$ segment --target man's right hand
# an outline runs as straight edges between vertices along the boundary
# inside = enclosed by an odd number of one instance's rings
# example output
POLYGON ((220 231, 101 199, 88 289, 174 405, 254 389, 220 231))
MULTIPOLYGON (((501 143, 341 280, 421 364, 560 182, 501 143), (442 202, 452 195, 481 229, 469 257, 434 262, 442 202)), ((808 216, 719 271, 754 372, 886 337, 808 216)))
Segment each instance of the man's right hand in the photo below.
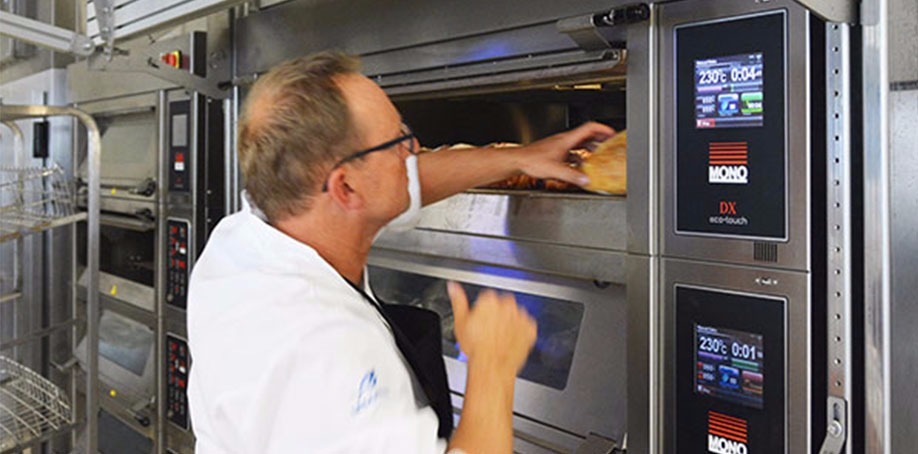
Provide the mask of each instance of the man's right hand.
POLYGON ((454 312, 454 330, 462 350, 468 357, 468 365, 465 395, 460 423, 450 441, 449 448, 472 454, 511 454, 513 446, 512 408, 516 375, 522 367, 535 341, 537 333, 536 323, 524 309, 518 306, 512 294, 485 290, 480 293, 474 305, 470 310, 466 293, 457 282, 448 282, 448 290, 454 312))
POLYGON ((448 291, 452 304, 454 319, 454 330, 461 349, 468 357, 469 363, 510 374, 515 377, 524 364, 537 336, 537 324, 523 307, 518 306, 512 293, 499 293, 489 289, 480 292, 474 306, 470 309, 466 293, 460 284, 448 281, 448 291))

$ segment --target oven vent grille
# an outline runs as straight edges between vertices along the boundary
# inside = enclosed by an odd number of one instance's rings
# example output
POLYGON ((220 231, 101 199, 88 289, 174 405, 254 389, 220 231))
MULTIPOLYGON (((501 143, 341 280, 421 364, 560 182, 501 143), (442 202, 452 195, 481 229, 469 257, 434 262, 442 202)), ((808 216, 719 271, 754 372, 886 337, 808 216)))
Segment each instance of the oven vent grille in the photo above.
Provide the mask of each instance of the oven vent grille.
POLYGON ((778 261, 778 251, 777 244, 760 242, 754 242, 754 260, 773 263, 778 261))

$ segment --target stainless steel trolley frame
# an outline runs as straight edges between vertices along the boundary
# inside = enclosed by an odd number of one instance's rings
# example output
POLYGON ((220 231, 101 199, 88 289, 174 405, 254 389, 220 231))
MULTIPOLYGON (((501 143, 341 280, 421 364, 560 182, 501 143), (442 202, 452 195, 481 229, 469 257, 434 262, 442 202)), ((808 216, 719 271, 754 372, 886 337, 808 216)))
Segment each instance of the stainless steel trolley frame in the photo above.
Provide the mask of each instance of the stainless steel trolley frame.
MULTIPOLYGON (((98 392, 98 343, 99 299, 98 292, 87 292, 86 300, 87 372, 85 395, 85 421, 80 425, 76 405, 65 405, 65 400, 52 385, 37 374, 5 358, 0 364, 0 420, 0 441, 7 432, 10 447, 0 443, 0 452, 13 452, 42 441, 61 431, 86 428, 85 445, 86 452, 98 452, 97 424, 98 392), (6 420, 17 427, 17 433, 3 425, 6 420)), ((22 235, 87 220, 86 252, 88 275, 88 288, 98 288, 99 253, 98 249, 99 233, 101 139, 98 126, 89 114, 74 108, 37 105, 1 105, 0 120, 13 130, 17 146, 22 145, 22 133, 12 121, 53 116, 68 116, 76 118, 86 127, 88 138, 88 175, 87 212, 41 219, 32 219, 16 232, 10 233, 10 238, 21 238, 22 235)), ((21 298, 20 292, 15 291, 7 295, 0 295, 0 300, 21 298)), ((30 341, 26 339, 15 339, 3 347, 9 347, 30 341)), ((70 301, 76 315, 77 312, 75 287, 70 301)), ((47 336, 51 332, 39 332, 33 336, 47 336)), ((76 330, 72 330, 73 342, 77 343, 76 330)), ((76 279, 71 279, 72 284, 76 286, 76 279)))

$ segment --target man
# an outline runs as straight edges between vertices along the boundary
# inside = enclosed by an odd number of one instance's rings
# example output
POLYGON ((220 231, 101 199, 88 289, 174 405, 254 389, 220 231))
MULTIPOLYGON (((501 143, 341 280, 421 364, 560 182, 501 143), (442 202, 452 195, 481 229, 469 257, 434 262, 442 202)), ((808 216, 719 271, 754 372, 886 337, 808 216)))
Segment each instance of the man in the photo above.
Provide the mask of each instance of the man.
POLYGON ((188 310, 189 341, 193 358, 189 396, 198 454, 227 453, 362 452, 439 453, 447 450, 470 453, 511 453, 513 382, 536 338, 536 325, 510 295, 483 292, 471 310, 460 285, 449 284, 457 338, 468 359, 467 387, 460 423, 452 435, 451 409, 442 365, 427 365, 399 312, 385 308, 369 293, 364 273, 370 246, 379 231, 404 211, 417 212, 410 187, 417 180, 424 205, 466 189, 525 172, 536 177, 553 177, 583 185, 586 177, 562 163, 567 152, 585 142, 614 135, 610 128, 592 123, 515 150, 478 150, 444 151, 412 157, 419 145, 384 92, 360 73, 355 59, 341 54, 327 53, 283 63, 258 80, 249 93, 240 123, 238 144, 249 207, 220 221, 192 274, 188 310))

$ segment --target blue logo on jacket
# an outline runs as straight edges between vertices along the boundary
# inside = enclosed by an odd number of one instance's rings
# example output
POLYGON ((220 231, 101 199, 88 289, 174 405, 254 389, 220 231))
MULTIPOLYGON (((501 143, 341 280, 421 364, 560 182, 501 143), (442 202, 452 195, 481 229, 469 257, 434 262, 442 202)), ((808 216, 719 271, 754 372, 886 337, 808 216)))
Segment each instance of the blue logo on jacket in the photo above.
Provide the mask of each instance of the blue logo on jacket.
POLYGON ((354 411, 358 413, 372 405, 379 397, 380 393, 377 387, 378 379, 374 369, 370 369, 362 378, 359 384, 359 387, 357 401, 354 411))

